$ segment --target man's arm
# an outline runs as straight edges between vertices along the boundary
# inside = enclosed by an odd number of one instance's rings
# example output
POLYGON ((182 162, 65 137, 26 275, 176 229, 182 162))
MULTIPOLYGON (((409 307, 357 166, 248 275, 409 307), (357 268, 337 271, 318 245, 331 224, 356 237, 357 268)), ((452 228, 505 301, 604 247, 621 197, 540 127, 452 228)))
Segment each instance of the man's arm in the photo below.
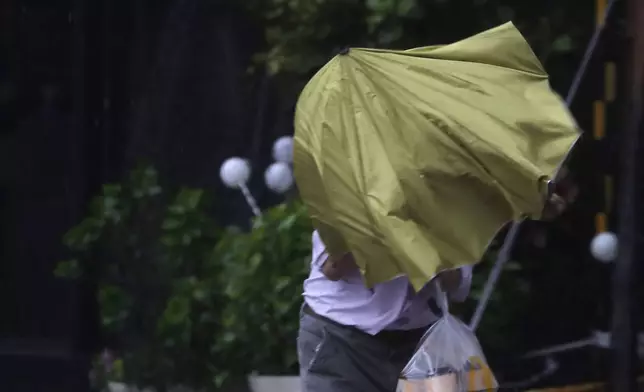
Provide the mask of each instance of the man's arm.
POLYGON ((312 235, 312 268, 321 269, 325 263, 328 257, 325 246, 320 237, 317 231, 314 231, 312 235))
POLYGON ((313 234, 313 239, 312 266, 321 270, 326 277, 330 280, 335 281, 341 280, 345 276, 352 270, 356 268, 355 262, 351 254, 349 253, 339 256, 331 256, 327 253, 326 248, 316 230, 313 234))
POLYGON ((322 271, 329 280, 336 281, 340 280, 348 274, 353 269, 357 268, 353 256, 349 253, 348 253, 338 257, 328 256, 322 267, 322 271))
POLYGON ((463 302, 467 297, 471 287, 473 266, 465 266, 458 269, 450 270, 440 273, 438 279, 440 279, 441 287, 448 295, 450 300, 457 302, 463 302))

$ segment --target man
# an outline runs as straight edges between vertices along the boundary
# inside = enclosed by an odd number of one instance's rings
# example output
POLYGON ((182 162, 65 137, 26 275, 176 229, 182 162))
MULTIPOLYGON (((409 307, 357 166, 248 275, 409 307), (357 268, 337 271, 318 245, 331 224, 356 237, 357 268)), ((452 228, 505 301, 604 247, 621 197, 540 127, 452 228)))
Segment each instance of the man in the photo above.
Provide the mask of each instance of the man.
MULTIPOLYGON (((329 257, 317 232, 313 232, 312 272, 304 284, 305 303, 303 307, 298 338, 298 353, 304 392, 392 392, 396 390, 399 374, 414 352, 419 341, 430 325, 438 319, 438 306, 429 307, 432 286, 428 285, 418 293, 414 293, 407 278, 403 276, 375 285, 372 290, 365 286, 359 270, 350 254, 337 258, 329 257)), ((440 275, 441 285, 449 294, 452 300, 463 301, 468 295, 471 279, 471 267, 448 271, 440 275)))
MULTIPOLYGON (((334 257, 329 256, 317 232, 313 232, 312 266, 310 276, 304 283, 304 299, 297 345, 303 392, 395 392, 400 373, 413 354, 420 340, 431 324, 437 320, 439 311, 432 298, 432 285, 428 285, 418 293, 414 293, 407 278, 403 276, 375 285, 371 290, 364 285, 359 270, 350 254, 334 257)), ((464 301, 470 291, 472 271, 471 266, 444 272, 438 276, 442 287, 452 301, 464 301)), ((544 219, 553 219, 564 211, 568 203, 572 202, 577 195, 575 187, 561 195, 552 194, 544 212, 544 219)))

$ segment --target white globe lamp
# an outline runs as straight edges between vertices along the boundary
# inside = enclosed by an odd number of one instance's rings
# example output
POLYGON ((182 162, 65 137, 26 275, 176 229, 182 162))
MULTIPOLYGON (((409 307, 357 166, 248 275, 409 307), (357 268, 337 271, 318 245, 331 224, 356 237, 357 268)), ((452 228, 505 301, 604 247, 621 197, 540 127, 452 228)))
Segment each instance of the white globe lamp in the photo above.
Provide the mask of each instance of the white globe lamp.
POLYGON ((247 160, 237 157, 231 157, 222 164, 220 168, 220 176, 222 181, 227 187, 237 189, 242 188, 249 180, 251 172, 250 166, 247 160))
POLYGON ((289 164, 293 162, 293 138, 290 136, 284 136, 279 138, 274 142, 272 152, 273 157, 276 162, 281 162, 289 164))
POLYGON ((279 193, 284 193, 292 187, 294 181, 292 171, 289 165, 284 162, 275 162, 268 167, 264 174, 265 182, 268 188, 274 192, 279 193))
POLYGON ((590 246, 590 251, 594 258, 602 262, 607 263, 614 261, 617 257, 618 253, 618 246, 619 240, 615 234, 611 232, 604 232, 596 235, 592 240, 590 246))
POLYGON ((231 157, 225 161, 220 168, 220 176, 222 181, 227 187, 240 190, 245 198, 247 203, 255 216, 261 216, 261 212, 253 196, 247 186, 248 181, 251 173, 251 169, 247 160, 237 157, 231 157))

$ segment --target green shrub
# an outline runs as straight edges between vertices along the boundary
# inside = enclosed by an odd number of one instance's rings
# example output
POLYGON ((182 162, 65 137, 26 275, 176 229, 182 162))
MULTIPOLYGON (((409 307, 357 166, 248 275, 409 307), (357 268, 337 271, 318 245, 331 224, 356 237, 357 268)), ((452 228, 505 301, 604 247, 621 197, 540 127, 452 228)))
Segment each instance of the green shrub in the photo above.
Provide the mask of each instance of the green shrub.
POLYGON ((224 330, 222 342, 234 354, 235 362, 240 365, 230 371, 243 375, 255 372, 266 374, 294 374, 298 372, 296 345, 296 339, 299 322, 299 312, 302 301, 302 284, 308 275, 310 262, 312 226, 304 207, 299 201, 274 207, 266 211, 263 216, 249 233, 232 232, 220 241, 217 250, 225 266, 222 284, 225 288, 226 304, 223 311, 222 326, 224 330))
POLYGON ((58 263, 56 274, 63 277, 93 279, 97 282, 101 320, 108 348, 115 353, 118 372, 97 370, 102 379, 119 378, 129 384, 155 387, 159 392, 171 385, 181 384, 199 389, 213 386, 217 381, 216 377, 225 361, 224 355, 212 350, 213 342, 218 334, 223 295, 219 281, 221 265, 213 252, 220 232, 208 213, 205 193, 198 189, 182 189, 172 196, 159 186, 156 170, 145 166, 135 169, 122 184, 105 185, 101 194, 92 201, 88 216, 65 235, 64 242, 76 257, 70 261, 58 263))

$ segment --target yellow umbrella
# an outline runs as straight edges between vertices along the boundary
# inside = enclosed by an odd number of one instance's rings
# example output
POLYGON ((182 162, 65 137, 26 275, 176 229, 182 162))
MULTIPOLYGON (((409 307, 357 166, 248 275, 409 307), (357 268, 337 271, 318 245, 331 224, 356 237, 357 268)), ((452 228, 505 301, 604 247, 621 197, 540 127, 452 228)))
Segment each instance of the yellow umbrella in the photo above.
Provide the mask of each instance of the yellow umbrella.
POLYGON ((576 123, 559 97, 551 90, 546 72, 519 31, 510 22, 453 44, 400 51, 368 49, 350 49, 332 59, 307 84, 298 101, 295 118, 294 173, 302 197, 323 240, 332 254, 353 253, 368 286, 391 279, 402 274, 407 275, 417 290, 440 271, 478 262, 499 228, 523 215, 538 219, 544 206, 548 182, 554 175, 579 136, 576 123))

